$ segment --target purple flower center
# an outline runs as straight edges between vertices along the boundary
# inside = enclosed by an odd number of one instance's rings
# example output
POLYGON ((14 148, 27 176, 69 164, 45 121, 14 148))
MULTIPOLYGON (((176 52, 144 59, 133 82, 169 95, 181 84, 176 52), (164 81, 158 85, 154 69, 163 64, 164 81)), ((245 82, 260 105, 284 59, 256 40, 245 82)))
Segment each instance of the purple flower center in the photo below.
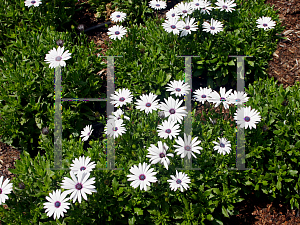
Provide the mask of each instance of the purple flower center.
POLYGON ((184 10, 181 12, 186 13, 187 13, 187 10, 184 10))
POLYGON ((215 27, 211 26, 213 27, 210 27, 211 30, 215 30, 215 27))
POLYGON ((226 145, 222 143, 221 142, 220 147, 224 148, 225 146, 226 145))
POLYGON ((223 97, 221 97, 220 100, 221 101, 223 102, 227 100, 223 97))
POLYGON ((77 190, 81 190, 83 187, 81 183, 77 183, 75 186, 75 187, 77 190))
POLYGON ((222 6, 223 9, 227 9, 228 7, 225 5, 222 6))
POLYGON ((240 99, 236 99, 236 102, 240 102, 242 100, 240 99))
POLYGON ((194 4, 197 6, 199 6, 199 3, 194 4))
POLYGON ((55 59, 55 61, 61 61, 62 57, 61 56, 57 56, 55 59))
POLYGON ((0 187, 0 194, 2 194, 2 189, 0 187))
POLYGON ((90 136, 90 132, 88 132, 87 136, 90 136))
POLYGON ((174 13, 170 16, 175 17, 177 15, 174 13))
POLYGON ((174 114, 175 112, 175 110, 173 109, 171 109, 169 110, 170 114, 174 114))
POLYGON ((113 130, 113 131, 117 131, 118 129, 118 127, 114 127, 113 130))
POLYGON ((176 183, 179 184, 181 184, 183 182, 179 179, 177 179, 176 183))
POLYGON ((166 131, 165 132, 169 134, 170 132, 171 134, 171 129, 166 129, 166 131))
POLYGON ((166 157, 165 156, 165 154, 163 153, 161 153, 159 154, 160 158, 166 157))
POLYGON ((122 97, 118 100, 122 102, 126 99, 123 97, 122 97))
POLYGON ((206 95, 202 95, 201 98, 206 98, 206 95))
POLYGON ((156 4, 156 7, 160 7, 160 4, 156 4))
POLYGON ((146 107, 150 107, 151 105, 151 103, 146 103, 146 107))
POLYGON ((31 4, 35 4, 37 2, 35 1, 31 1, 31 4))
POLYGON ((247 122, 251 121, 250 120, 250 117, 247 116, 243 119, 247 122))
POLYGON ((61 204, 59 201, 56 201, 54 204, 56 208, 59 208, 61 204))
POLYGON ((87 168, 83 166, 80 168, 80 171, 85 170, 87 168))
POLYGON ((190 151, 191 150, 190 146, 185 146, 184 148, 186 151, 190 151))
POLYGON ((265 27, 269 26, 265 23, 262 25, 265 27))
POLYGON ((182 90, 179 88, 174 89, 178 92, 180 92, 182 90))
POLYGON ((177 27, 175 25, 171 25, 171 28, 174 29, 177 27))
POLYGON ((119 35, 120 33, 121 32, 117 31, 116 30, 115 35, 119 35))
POLYGON ((146 178, 147 177, 143 174, 142 173, 139 177, 140 180, 145 180, 146 178))
POLYGON ((186 26, 185 29, 188 30, 190 29, 190 26, 186 26))
POLYGON ((122 16, 118 15, 115 17, 119 18, 122 16))

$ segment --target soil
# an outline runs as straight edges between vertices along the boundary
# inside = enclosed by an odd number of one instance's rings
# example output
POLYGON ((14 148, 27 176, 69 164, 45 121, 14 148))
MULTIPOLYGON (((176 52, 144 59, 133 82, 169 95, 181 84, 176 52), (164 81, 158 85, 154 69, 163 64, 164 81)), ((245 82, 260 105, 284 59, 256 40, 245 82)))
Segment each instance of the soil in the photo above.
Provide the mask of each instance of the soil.
MULTIPOLYGON (((300 81, 299 72, 299 61, 300 25, 300 1, 296 0, 266 0, 264 3, 273 5, 275 10, 279 10, 279 16, 282 21, 282 25, 287 27, 281 35, 289 39, 279 41, 276 50, 273 55, 273 59, 269 61, 268 76, 273 77, 278 81, 278 85, 282 84, 284 88, 294 85, 295 81, 300 81)), ((299 210, 291 210, 290 204, 282 203, 281 201, 271 202, 267 199, 263 198, 258 198, 253 193, 247 196, 244 196, 245 200, 240 203, 235 204, 235 209, 239 211, 239 214, 223 220, 223 224, 253 224, 257 225, 286 224, 284 225, 300 224, 299 210)), ((80 11, 76 12, 75 18, 78 24, 84 24, 85 29, 109 21, 110 14, 113 12, 108 4, 106 8, 107 18, 96 18, 96 12, 91 11, 87 0, 80 0, 76 4, 76 8, 83 7, 80 11)), ((0 176, 11 179, 16 176, 7 170, 14 167, 15 161, 19 159, 21 151, 13 147, 0 142, 0 176)), ((107 43, 111 43, 107 34, 108 28, 113 26, 113 23, 106 28, 102 27, 86 32, 89 41, 93 40, 96 44, 98 49, 102 48, 101 54, 105 55, 107 48, 107 43)), ((180 1, 167 1, 168 8, 157 13, 159 18, 165 17, 165 13, 180 1)), ((204 85, 205 77, 200 77, 193 83, 198 85, 198 87, 192 86, 194 90, 204 85)), ((200 103, 197 107, 196 115, 209 109, 200 103)), ((221 112, 226 114, 224 120, 229 120, 234 121, 232 115, 229 115, 228 109, 221 112)), ((106 80, 106 70, 98 72, 106 80)), ((219 107, 215 111, 220 112, 219 107)), ((203 116, 200 119, 205 120, 203 116)))

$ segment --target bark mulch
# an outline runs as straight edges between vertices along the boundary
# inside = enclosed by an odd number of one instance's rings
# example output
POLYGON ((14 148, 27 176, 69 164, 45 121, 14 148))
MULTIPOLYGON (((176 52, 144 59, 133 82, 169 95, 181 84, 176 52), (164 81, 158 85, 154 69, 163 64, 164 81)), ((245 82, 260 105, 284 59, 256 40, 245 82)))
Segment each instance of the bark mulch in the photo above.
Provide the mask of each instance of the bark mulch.
MULTIPOLYGON (((284 88, 294 85, 295 81, 300 81, 299 72, 299 63, 300 23, 300 0, 265 0, 266 4, 274 5, 274 9, 279 11, 279 15, 283 25, 287 27, 281 35, 289 39, 279 41, 276 50, 273 55, 273 59, 269 63, 268 73, 269 77, 273 77, 278 81, 278 85, 283 84, 284 88)), ((222 222, 225 224, 244 224, 267 225, 280 224, 289 225, 300 224, 299 210, 291 210, 290 205, 280 201, 272 202, 263 197, 257 198, 253 191, 249 196, 243 196, 246 200, 235 204, 235 209, 240 211, 238 215, 227 218, 222 222)), ((0 176, 11 179, 16 176, 7 170, 14 167, 15 161, 19 159, 21 151, 13 147, 0 142, 0 176)), ((95 17, 96 12, 91 11, 87 0, 81 0, 76 4, 78 9, 80 3, 84 9, 77 12, 76 19, 79 24, 84 24, 85 29, 109 21, 109 17, 112 11, 109 3, 106 8, 107 17, 99 19, 95 17)), ((86 32, 89 41, 93 40, 96 44, 98 49, 101 49, 101 54, 105 54, 107 48, 107 43, 111 42, 107 34, 108 28, 103 27, 86 32)), ((163 17, 167 11, 180 1, 167 1, 168 8, 160 13, 158 13, 159 18, 163 17)), ((197 88, 193 86, 194 90, 204 85, 205 77, 199 77, 197 88)), ((198 105, 196 114, 207 111, 203 105, 198 105)), ((228 108, 221 113, 225 113, 225 120, 229 119, 233 121, 232 115, 229 116, 228 108)), ((98 71, 98 75, 102 75, 103 79, 106 79, 106 70, 98 71)), ((225 90, 232 87, 228 86, 225 90)), ((215 109, 218 113, 219 108, 215 109)), ((113 26, 112 23, 109 27, 113 26)))

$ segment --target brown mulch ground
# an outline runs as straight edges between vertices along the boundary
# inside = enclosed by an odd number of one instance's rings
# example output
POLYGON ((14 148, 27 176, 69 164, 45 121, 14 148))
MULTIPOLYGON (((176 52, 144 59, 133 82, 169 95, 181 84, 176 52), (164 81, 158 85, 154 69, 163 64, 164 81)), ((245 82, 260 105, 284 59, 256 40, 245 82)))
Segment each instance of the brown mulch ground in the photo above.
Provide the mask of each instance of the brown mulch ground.
MULTIPOLYGON (((269 67, 268 71, 269 77, 274 77, 278 81, 278 85, 283 84, 284 88, 294 85, 295 81, 300 81, 298 64, 300 59, 299 57, 300 29, 299 15, 300 11, 300 0, 266 0, 264 3, 274 5, 274 9, 279 11, 279 15, 282 23, 286 28, 282 35, 289 39, 278 42, 277 49, 273 55, 273 59, 269 63, 269 67)), ((251 224, 260 225, 283 224, 287 225, 300 224, 300 218, 295 211, 291 209, 289 205, 280 202, 271 202, 263 198, 258 198, 253 194, 244 197, 245 199, 243 202, 235 204, 235 209, 239 210, 240 214, 224 220, 224 224, 251 224)), ((14 167, 15 160, 19 159, 20 151, 12 147, 0 142, 0 176, 11 179, 16 176, 7 170, 14 167)), ((107 15, 106 19, 97 19, 94 12, 89 11, 89 5, 84 3, 83 8, 76 16, 78 24, 84 24, 86 29, 101 23, 109 21, 108 18, 113 11, 110 9, 110 5, 107 5, 107 15)), ((107 33, 108 29, 104 27, 86 32, 89 41, 92 40, 96 43, 99 49, 102 49, 101 54, 105 54, 107 47, 105 42, 111 42, 108 37, 107 33)), ((180 1, 167 1, 168 8, 160 12, 159 17, 164 17, 165 12, 180 1)), ((205 78, 203 77, 198 79, 198 87, 193 87, 194 90, 203 85, 205 78)), ((197 108, 197 114, 205 110, 204 106, 200 105, 197 108)), ((83 3, 87 2, 87 0, 80 0, 76 5, 83 3)), ((99 71, 99 74, 106 76, 106 71, 99 71)), ((233 117, 231 115, 224 117, 233 121, 233 117)), ((229 115, 228 109, 222 112, 229 115)))

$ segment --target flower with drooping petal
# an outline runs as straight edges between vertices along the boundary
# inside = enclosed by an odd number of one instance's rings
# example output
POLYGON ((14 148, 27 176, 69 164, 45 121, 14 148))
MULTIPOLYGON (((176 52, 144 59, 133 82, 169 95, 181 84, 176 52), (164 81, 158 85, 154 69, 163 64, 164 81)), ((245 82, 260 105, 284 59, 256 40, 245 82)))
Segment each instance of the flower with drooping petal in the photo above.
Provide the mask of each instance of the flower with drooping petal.
POLYGON ((110 17, 112 21, 116 22, 120 22, 124 21, 126 17, 126 13, 120 12, 121 11, 116 11, 112 13, 110 17))
POLYGON ((168 165, 170 164, 170 160, 166 157, 168 156, 172 157, 175 156, 171 153, 168 153, 167 155, 166 151, 167 151, 169 147, 168 147, 165 142, 164 144, 160 141, 158 141, 158 149, 155 145, 151 144, 151 147, 148 148, 149 153, 148 154, 146 157, 150 158, 150 160, 151 164, 155 164, 159 162, 164 165, 167 170, 168 170, 168 165))
POLYGON ((210 98, 208 100, 209 102, 216 103, 215 107, 217 107, 222 103, 225 108, 226 109, 230 108, 228 104, 232 104, 231 103, 228 98, 232 91, 232 89, 226 92, 226 88, 225 87, 221 87, 220 90, 220 94, 219 94, 215 91, 212 92, 209 96, 210 98))
POLYGON ((180 2, 182 3, 177 4, 174 8, 177 10, 178 14, 183 16, 184 17, 192 13, 194 12, 192 11, 194 11, 192 6, 191 3, 187 2, 186 3, 180 2))
POLYGON ((152 113, 152 110, 157 110, 159 104, 159 100, 155 100, 157 97, 158 96, 152 93, 150 93, 147 95, 144 94, 140 96, 140 99, 138 99, 136 105, 137 103, 136 108, 142 111, 143 110, 148 114, 149 112, 152 113))
POLYGON ((73 160, 72 161, 71 168, 70 168, 73 173, 77 175, 78 172, 81 171, 90 172, 95 168, 96 164, 94 162, 90 162, 91 158, 90 157, 80 156, 79 159, 77 158, 73 160))
POLYGON ((179 187, 182 193, 183 192, 185 188, 186 191, 189 187, 188 183, 191 183, 190 178, 185 173, 181 172, 178 173, 177 169, 176 171, 176 176, 170 175, 172 179, 168 180, 167 180, 170 184, 170 189, 176 191, 179 187))
POLYGON ((113 115, 110 115, 108 116, 110 120, 111 119, 117 120, 122 119, 121 116, 122 115, 124 116, 124 119, 130 120, 130 118, 124 115, 123 114, 125 113, 120 109, 119 109, 115 112, 113 112, 113 115))
POLYGON ((126 132, 126 128, 125 128, 123 123, 123 119, 116 120, 114 119, 109 119, 106 126, 105 126, 104 130, 105 134, 107 134, 112 137, 117 138, 118 136, 122 136, 122 134, 126 132))
POLYGON ((53 215, 53 218, 55 219, 57 218, 58 219, 61 217, 59 216, 64 217, 64 213, 65 213, 68 211, 65 209, 69 209, 69 205, 72 203, 67 202, 65 202, 69 200, 69 198, 66 198, 67 193, 65 192, 61 193, 61 190, 56 190, 49 194, 50 197, 46 196, 46 199, 49 201, 45 203, 43 203, 45 210, 46 208, 45 213, 47 213, 47 216, 50 217, 53 215))
POLYGON ((203 105, 206 100, 207 102, 210 97, 208 96, 212 93, 212 89, 210 88, 205 87, 205 88, 200 87, 200 88, 195 91, 194 94, 196 94, 192 97, 194 97, 196 101, 201 102, 203 105))
POLYGON ((221 154, 225 155, 227 153, 229 154, 231 150, 231 145, 229 140, 228 142, 226 138, 218 138, 219 140, 219 142, 214 141, 212 142, 216 145, 212 148, 214 148, 214 150, 218 151, 219 154, 221 154))
POLYGON ((40 5, 41 3, 42 5, 42 1, 38 0, 25 0, 25 6, 32 7, 30 6, 35 6, 36 7, 40 5))
POLYGON ((3 183, 4 176, 1 176, 0 181, 0 205, 5 202, 8 198, 8 196, 7 195, 11 193, 13 184, 8 181, 11 181, 7 178, 3 183))
POLYGON ((257 123, 262 120, 261 119, 260 113, 256 110, 255 109, 251 109, 250 105, 249 107, 242 107, 236 110, 238 111, 234 113, 234 118, 238 125, 240 125, 240 128, 244 128, 245 127, 247 129, 249 127, 251 131, 252 127, 256 129, 256 123, 257 123))
POLYGON ((184 142, 180 135, 176 141, 177 144, 180 144, 178 145, 174 145, 174 147, 178 148, 174 151, 179 155, 181 155, 181 158, 183 158, 187 155, 188 155, 188 159, 191 159, 191 155, 195 158, 197 158, 193 152, 200 154, 200 151, 198 150, 202 150, 202 147, 196 146, 201 143, 201 141, 197 141, 197 137, 195 137, 191 142, 191 135, 189 135, 187 136, 184 132, 184 142))
POLYGON ((179 15, 177 9, 173 8, 169 10, 166 14, 166 19, 170 20, 168 19, 172 18, 175 18, 177 21, 179 19, 179 15))
POLYGON ((47 53, 44 61, 47 63, 50 63, 49 68, 55 68, 58 66, 65 67, 66 65, 65 59, 66 60, 67 60, 71 58, 71 52, 70 54, 68 49, 65 53, 64 51, 64 47, 60 47, 60 45, 57 50, 54 48, 51 50, 50 50, 48 54, 47 53))
POLYGON ((263 16, 259 18, 256 23, 258 24, 257 27, 259 28, 263 28, 265 30, 269 29, 273 29, 276 25, 276 22, 271 19, 273 18, 269 17, 265 17, 263 16))
POLYGON ((91 173, 83 171, 79 171, 76 177, 72 170, 71 172, 70 170, 70 174, 72 178, 64 177, 61 186, 63 189, 67 189, 66 194, 72 193, 70 197, 71 200, 73 197, 73 204, 78 198, 79 203, 81 203, 82 197, 86 200, 87 200, 87 195, 85 194, 92 194, 92 192, 97 192, 94 185, 91 185, 95 183, 95 178, 88 179, 91 173))
POLYGON ((119 91, 115 91, 115 93, 111 95, 111 99, 113 99, 113 101, 111 101, 111 105, 112 104, 116 107, 120 106, 121 108, 124 104, 125 105, 132 102, 132 95, 129 89, 125 88, 121 89, 117 90, 119 91))
POLYGON ((166 117, 168 117, 176 122, 182 123, 182 121, 183 117, 187 116, 186 106, 180 107, 181 103, 182 105, 183 100, 175 99, 171 97, 169 97, 168 100, 164 99, 165 103, 164 102, 160 103, 160 107, 162 111, 164 111, 166 117))
POLYGON ((165 139, 169 137, 171 140, 174 136, 174 139, 179 133, 179 126, 180 125, 176 124, 176 121, 172 121, 169 117, 168 120, 162 122, 162 125, 158 125, 158 129, 160 129, 158 134, 160 137, 165 139))
POLYGON ((223 30, 223 28, 221 27, 223 27, 222 23, 218 21, 213 19, 212 17, 211 19, 211 23, 205 22, 204 22, 202 26, 204 27, 203 31, 209 32, 214 35, 215 34, 223 30))
POLYGON ((180 37, 184 36, 188 36, 186 35, 191 34, 191 31, 195 31, 199 28, 197 28, 197 23, 194 23, 195 19, 193 18, 192 17, 190 21, 188 16, 187 18, 186 16, 185 21, 186 22, 182 21, 182 27, 183 27, 181 32, 180 37))
POLYGON ((121 39, 127 32, 126 28, 122 27, 124 26, 115 25, 112 27, 107 29, 110 30, 106 33, 108 34, 110 39, 114 39, 115 40, 118 38, 120 41, 121 39))
POLYGON ((153 183, 157 181, 157 179, 154 175, 158 174, 156 173, 158 172, 153 172, 154 169, 153 168, 149 169, 151 164, 150 165, 146 165, 148 164, 144 162, 143 164, 139 163, 138 167, 135 165, 132 166, 130 170, 131 174, 126 176, 130 178, 128 178, 128 181, 133 181, 130 185, 134 188, 138 188, 136 187, 140 186, 140 190, 145 189, 143 190, 147 191, 147 186, 150 186, 150 182, 154 182, 153 183))
POLYGON ((170 83, 166 84, 170 87, 167 87, 166 91, 171 91, 171 94, 175 94, 176 98, 178 96, 183 96, 189 93, 187 92, 190 90, 190 86, 186 83, 183 82, 185 81, 179 80, 180 81, 173 80, 175 81, 170 81, 170 83))
POLYGON ((224 11, 228 12, 231 12, 235 10, 233 7, 237 6, 236 5, 234 2, 234 0, 219 0, 215 3, 218 7, 215 8, 220 9, 220 11, 226 10, 224 11))
POLYGON ((213 7, 211 7, 211 2, 206 0, 203 0, 201 6, 200 5, 201 9, 200 13, 206 14, 210 15, 210 11, 215 8, 213 7))
POLYGON ((79 136, 84 138, 81 140, 86 141, 87 141, 92 133, 93 129, 92 130, 92 125, 88 125, 83 129, 85 130, 81 131, 81 136, 79 136))

